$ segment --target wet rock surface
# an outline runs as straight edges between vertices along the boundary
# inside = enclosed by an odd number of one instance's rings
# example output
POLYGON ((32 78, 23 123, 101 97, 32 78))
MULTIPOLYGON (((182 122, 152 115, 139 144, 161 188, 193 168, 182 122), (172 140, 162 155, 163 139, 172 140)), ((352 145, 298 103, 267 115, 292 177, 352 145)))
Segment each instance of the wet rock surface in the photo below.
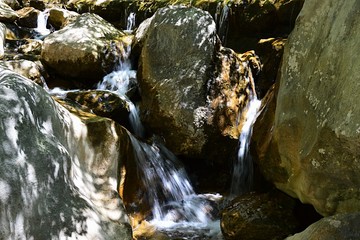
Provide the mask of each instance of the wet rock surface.
POLYGON ((358 176, 360 165, 358 164, 359 128, 357 118, 360 112, 359 105, 354 103, 354 97, 358 95, 358 76, 356 72, 359 60, 352 52, 357 48, 358 24, 358 16, 355 9, 359 9, 360 5, 354 1, 343 3, 324 1, 307 1, 297 21, 297 25, 285 47, 283 62, 280 73, 280 84, 276 102, 276 108, 273 125, 269 124, 266 133, 271 135, 266 141, 258 142, 258 150, 260 157, 259 164, 266 178, 274 182, 278 188, 299 199, 303 202, 312 204, 318 212, 325 216, 340 213, 358 211, 360 206, 358 187, 360 183, 358 176), (322 23, 322 32, 312 26, 313 22, 322 23), (313 15, 314 9, 318 9, 317 14, 313 15), (348 26, 344 30, 343 25, 348 26), (343 41, 345 35, 347 40, 343 41))
MULTIPOLYGON (((81 80, 85 83, 90 86, 99 81, 103 76, 115 66, 115 61, 107 59, 106 50, 111 50, 111 44, 115 44, 121 42, 121 37, 125 35, 120 31, 116 29, 110 24, 98 16, 93 14, 85 14, 78 17, 76 21, 57 31, 45 38, 41 55, 42 60, 44 64, 61 76, 81 80)), ((120 57, 115 50, 112 54, 115 54, 115 58, 120 57)))
POLYGON ((221 218, 221 228, 225 239, 234 240, 240 239, 249 240, 254 240, 283 239, 297 230, 299 226, 298 220, 294 217, 293 213, 295 206, 295 200, 284 194, 279 192, 275 192, 271 193, 254 193, 246 194, 235 199, 222 211, 221 218))
POLYGON ((286 238, 286 240, 310 240, 341 239, 345 240, 358 239, 360 238, 360 234, 358 230, 358 226, 360 222, 360 217, 358 212, 353 213, 345 214, 340 214, 329 217, 326 217, 311 225, 306 229, 302 232, 294 235, 290 237, 286 238))
POLYGON ((46 92, 34 83, 8 70, 1 68, 0 81, 1 115, 0 120, 2 129, 1 133, 2 145, 0 149, 0 176, 1 195, 0 224, 0 234, 1 238, 46 239, 63 238, 72 236, 89 239, 131 239, 131 229, 120 199, 116 192, 118 148, 112 145, 117 136, 114 132, 114 123, 108 120, 100 119, 83 123, 76 117, 54 102, 46 92))

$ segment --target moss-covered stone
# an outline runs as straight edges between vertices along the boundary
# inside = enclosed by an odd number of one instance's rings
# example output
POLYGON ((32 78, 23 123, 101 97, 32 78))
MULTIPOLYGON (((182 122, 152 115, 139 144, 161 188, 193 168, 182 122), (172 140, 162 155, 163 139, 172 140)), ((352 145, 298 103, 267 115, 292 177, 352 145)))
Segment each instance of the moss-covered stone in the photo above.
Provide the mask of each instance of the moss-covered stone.
POLYGON ((74 22, 68 25, 64 28, 51 34, 45 38, 42 50, 41 57, 44 64, 61 76, 81 80, 91 87, 94 83, 99 81, 108 72, 112 70, 117 63, 120 57, 120 51, 114 51, 113 47, 121 47, 125 44, 122 38, 126 38, 124 34, 100 17, 94 14, 83 14, 77 18, 74 22))

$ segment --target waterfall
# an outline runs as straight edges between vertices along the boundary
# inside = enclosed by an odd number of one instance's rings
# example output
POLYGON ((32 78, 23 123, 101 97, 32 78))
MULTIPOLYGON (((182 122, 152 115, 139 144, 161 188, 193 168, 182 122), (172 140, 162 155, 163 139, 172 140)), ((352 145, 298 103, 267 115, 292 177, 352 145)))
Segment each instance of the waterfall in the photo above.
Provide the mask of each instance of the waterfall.
POLYGON ((37 22, 37 26, 34 30, 41 36, 35 36, 37 37, 41 37, 50 34, 51 31, 48 29, 47 28, 47 22, 49 15, 49 13, 44 11, 45 12, 40 12, 38 15, 37 22))
POLYGON ((128 17, 127 20, 127 24, 126 31, 130 31, 128 32, 132 31, 135 26, 135 20, 136 14, 132 12, 131 12, 128 17))
MULTIPOLYGON (((252 75, 251 70, 248 70, 248 75, 244 77, 246 81, 249 85, 249 98, 248 103, 242 111, 239 116, 245 111, 244 120, 241 132, 239 138, 239 147, 237 156, 237 160, 235 161, 234 166, 230 191, 230 198, 237 196, 250 190, 252 184, 253 178, 253 165, 251 157, 249 153, 249 147, 252 134, 253 125, 257 118, 260 113, 259 111, 261 104, 261 100, 258 100, 255 89, 254 82, 252 75)), ((248 69, 249 68, 246 63, 243 63, 244 69, 248 69)))
POLYGON ((139 141, 134 136, 130 135, 131 140, 137 164, 140 170, 141 180, 146 188, 147 198, 152 209, 152 217, 151 224, 161 230, 166 231, 168 235, 176 229, 185 233, 188 228, 195 229, 205 229, 213 234, 214 232, 218 233, 220 230, 218 221, 213 221, 213 215, 217 210, 217 206, 214 202, 221 198, 220 194, 215 195, 211 194, 197 195, 194 191, 186 172, 180 161, 168 150, 161 144, 153 142, 151 145, 139 141))
POLYGON ((228 29, 228 23, 229 11, 230 9, 228 5, 221 2, 220 1, 217 5, 217 7, 215 17, 215 21, 217 25, 217 33, 223 45, 226 45, 226 41, 228 29))
POLYGON ((101 82, 98 82, 97 89, 102 90, 107 90, 117 94, 121 98, 126 101, 129 107, 130 115, 130 123, 134 133, 138 136, 143 137, 144 135, 144 129, 141 123, 139 115, 136 107, 132 101, 130 101, 126 95, 130 88, 131 82, 136 83, 136 70, 131 70, 131 63, 129 58, 131 51, 131 43, 126 46, 122 45, 121 49, 122 51, 121 56, 122 56, 116 66, 114 71, 106 75, 101 82))

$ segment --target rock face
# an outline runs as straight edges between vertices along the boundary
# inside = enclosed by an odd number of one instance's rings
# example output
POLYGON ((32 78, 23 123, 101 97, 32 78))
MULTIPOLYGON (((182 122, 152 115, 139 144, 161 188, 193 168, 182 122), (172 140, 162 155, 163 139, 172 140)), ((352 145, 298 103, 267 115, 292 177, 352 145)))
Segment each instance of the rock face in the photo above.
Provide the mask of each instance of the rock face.
POLYGON ((97 15, 91 14, 83 14, 76 19, 76 21, 68 25, 64 28, 51 34, 45 38, 41 55, 43 62, 50 68, 61 76, 83 80, 91 85, 101 79, 105 75, 106 71, 112 70, 117 61, 116 60, 120 57, 118 51, 114 51, 114 47, 121 43, 120 39, 124 34, 115 28, 110 24, 97 15), (110 55, 105 53, 110 52, 110 55))
POLYGON ((272 139, 262 142, 258 141, 257 146, 259 154, 259 164, 267 178, 275 183, 278 188, 299 199, 303 202, 312 204, 318 212, 325 216, 345 212, 360 211, 360 180, 359 176, 360 168, 359 160, 360 128, 359 122, 360 110, 360 104, 356 104, 359 94, 359 73, 360 60, 354 52, 360 50, 358 39, 360 34, 359 17, 357 12, 360 8, 360 2, 354 0, 343 2, 310 0, 305 2, 295 27, 285 48, 275 115, 273 125, 268 127, 267 134, 272 130, 272 139))
POLYGON ((120 239, 127 240, 132 238, 131 229, 120 199, 117 190, 119 160, 118 127, 110 120, 101 118, 89 120, 84 123, 78 118, 71 114, 58 104, 40 87, 28 80, 8 70, 1 68, 0 83, 0 121, 2 130, 0 136, 2 143, 0 151, 0 237, 6 239, 120 239))
POLYGON ((73 21, 77 18, 79 14, 75 12, 70 11, 65 9, 59 8, 54 7, 49 10, 49 16, 48 20, 51 25, 56 29, 59 29, 64 27, 68 24, 73 21))
POLYGON ((4 2, 0 2, 0 21, 3 22, 13 22, 17 19, 19 18, 18 14, 10 7, 5 3, 4 2))
POLYGON ((286 240, 323 240, 334 239, 334 240, 338 239, 347 240, 358 239, 360 238, 360 234, 358 230, 359 223, 360 221, 360 217, 359 213, 352 213, 348 214, 343 214, 335 215, 330 217, 326 217, 315 223, 311 225, 304 231, 293 236, 286 238, 286 240))
POLYGON ((252 52, 241 55, 229 49, 221 47, 215 32, 215 23, 209 14, 199 9, 178 6, 159 9, 151 19, 140 25, 135 38, 137 45, 142 46, 138 76, 138 80, 141 91, 142 101, 140 107, 142 120, 151 132, 164 138, 166 146, 176 154, 188 159, 197 159, 198 166, 190 166, 197 171, 204 171, 205 175, 210 176, 210 172, 216 170, 216 174, 223 174, 224 178, 216 182, 223 184, 229 177, 229 163, 235 155, 236 148, 243 121, 240 113, 249 100, 249 95, 251 90, 252 72, 257 72, 261 68, 256 55, 252 52))
POLYGON ((144 41, 140 59, 140 77, 139 81, 142 97, 147 100, 142 102, 143 120, 156 132, 161 132, 175 153, 181 153, 185 154, 189 152, 199 154, 206 139, 204 131, 198 126, 194 123, 196 111, 200 112, 199 106, 206 104, 206 90, 205 86, 209 76, 208 72, 212 62, 216 41, 215 24, 209 14, 195 8, 175 7, 168 7, 158 11, 150 24, 144 41))
POLYGON ((130 129, 129 117, 130 111, 128 104, 125 100, 120 98, 118 95, 107 91, 95 90, 90 90, 86 91, 81 91, 71 92, 67 93, 66 98, 74 101, 80 105, 88 111, 92 112, 98 116, 110 118, 119 123, 128 129, 130 129))
POLYGON ((239 239, 248 240, 256 240, 281 239, 295 232, 299 224, 293 215, 295 201, 285 194, 273 193, 260 194, 256 193, 250 193, 236 198, 227 208, 223 210, 221 218, 221 229, 225 238, 229 240, 235 240, 239 239))
POLYGON ((44 87, 44 82, 45 84, 44 78, 42 75, 43 70, 41 65, 42 64, 38 62, 38 63, 27 60, 13 60, 1 62, 0 65, 21 75, 27 78, 32 80, 38 84, 44 87))

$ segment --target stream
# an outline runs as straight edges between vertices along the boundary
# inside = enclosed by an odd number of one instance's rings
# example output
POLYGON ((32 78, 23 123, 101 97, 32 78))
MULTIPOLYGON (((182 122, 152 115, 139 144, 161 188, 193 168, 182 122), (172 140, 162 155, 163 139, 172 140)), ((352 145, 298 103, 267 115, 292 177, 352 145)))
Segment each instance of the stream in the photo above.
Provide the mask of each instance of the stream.
MULTIPOLYGON (((173 153, 168 150, 162 143, 145 141, 145 131, 140 119, 137 107, 126 95, 132 85, 131 81, 136 81, 136 70, 132 68, 130 60, 131 50, 131 44, 122 47, 122 57, 112 72, 105 76, 95 87, 99 90, 108 91, 116 94, 129 105, 129 120, 131 128, 130 140, 132 144, 137 165, 140 169, 141 181, 147 190, 146 195, 151 206, 151 213, 146 219, 147 223, 161 233, 172 239, 206 239, 219 240, 223 239, 221 232, 219 216, 224 197, 217 193, 197 194, 194 190, 190 180, 182 164, 173 153)), ((249 154, 249 143, 252 131, 252 126, 256 119, 261 102, 257 99, 251 76, 246 80, 252 83, 249 105, 244 109, 247 113, 246 118, 239 141, 239 147, 237 160, 234 164, 234 170, 230 197, 238 195, 249 190, 248 187, 251 183, 252 160, 249 154)), ((34 30, 39 34, 35 37, 41 38, 50 33, 46 26, 47 13, 39 14, 38 27, 34 30)), ((62 98, 66 98, 67 93, 80 90, 63 90, 59 88, 49 89, 49 94, 62 98)), ((131 34, 135 24, 135 13, 129 13, 126 33, 131 34)), ((228 8, 222 11, 219 22, 224 23, 228 8)), ((220 26, 223 37, 227 37, 224 28, 220 26)), ((139 226, 133 226, 136 233, 139 226)), ((142 239, 141 235, 136 239, 142 239)))

